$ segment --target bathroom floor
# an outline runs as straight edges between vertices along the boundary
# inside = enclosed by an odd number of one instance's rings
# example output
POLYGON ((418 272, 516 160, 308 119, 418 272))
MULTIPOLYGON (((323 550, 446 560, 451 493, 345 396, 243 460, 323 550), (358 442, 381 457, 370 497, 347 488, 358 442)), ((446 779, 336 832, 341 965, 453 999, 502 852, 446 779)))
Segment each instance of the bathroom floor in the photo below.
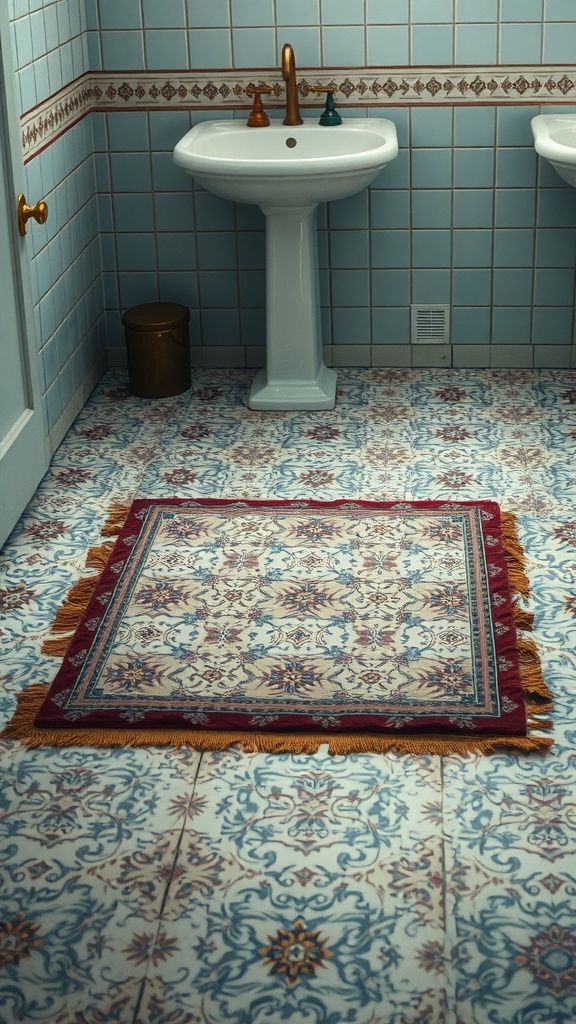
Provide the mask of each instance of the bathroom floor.
POLYGON ((89 546, 96 544, 111 501, 165 495, 262 498, 493 499, 517 515, 533 589, 531 601, 546 680, 555 694, 555 745, 547 755, 446 757, 361 755, 347 757, 244 754, 238 749, 203 755, 187 749, 25 749, 13 741, 0 741, 0 1023, 53 1024, 568 1024, 576 1019, 576 516, 576 371, 341 370, 335 411, 255 413, 245 408, 249 372, 193 371, 193 389, 175 398, 148 402, 129 395, 124 371, 110 370, 77 420, 0 557, 0 713, 7 720, 19 691, 32 682, 50 682, 59 663, 39 653, 48 628, 69 586, 79 578, 89 546))

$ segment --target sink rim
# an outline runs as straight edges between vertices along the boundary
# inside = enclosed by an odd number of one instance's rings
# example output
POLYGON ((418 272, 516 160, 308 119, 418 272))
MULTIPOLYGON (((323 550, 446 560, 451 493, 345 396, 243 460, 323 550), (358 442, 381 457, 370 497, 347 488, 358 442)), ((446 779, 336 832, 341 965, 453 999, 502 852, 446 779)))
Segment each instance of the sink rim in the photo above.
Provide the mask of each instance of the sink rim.
POLYGON ((398 154, 398 141, 395 123, 386 118, 371 118, 345 119, 341 126, 327 127, 319 126, 317 118, 304 119, 303 125, 289 126, 272 121, 269 127, 257 129, 250 128, 243 122, 236 120, 213 120, 200 122, 188 131, 175 146, 173 154, 175 163, 192 175, 232 175, 239 177, 245 174, 251 177, 284 177, 289 179, 302 175, 309 176, 366 170, 391 162, 398 154), (209 134, 244 136, 248 133, 263 132, 297 138, 301 133, 310 134, 313 130, 320 140, 327 132, 338 132, 340 136, 352 133, 362 134, 366 133, 377 140, 377 144, 365 149, 349 153, 308 155, 303 157, 295 156, 292 148, 287 159, 272 157, 247 157, 241 154, 222 156, 196 152, 190 149, 191 143, 209 134))
POLYGON ((576 114, 540 114, 531 119, 531 127, 534 140, 534 148, 538 154, 553 162, 565 163, 576 168, 576 114), (574 134, 574 145, 565 144, 555 136, 559 131, 568 132, 571 128, 574 134))

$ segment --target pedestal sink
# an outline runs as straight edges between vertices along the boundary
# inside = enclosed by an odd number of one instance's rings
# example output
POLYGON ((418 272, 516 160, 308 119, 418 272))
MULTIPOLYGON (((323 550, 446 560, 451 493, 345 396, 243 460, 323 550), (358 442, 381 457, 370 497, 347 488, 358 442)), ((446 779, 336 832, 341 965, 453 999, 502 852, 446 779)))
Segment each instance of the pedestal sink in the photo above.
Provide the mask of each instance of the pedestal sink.
POLYGON ((550 114, 548 115, 538 115, 532 119, 531 124, 534 141, 534 146, 537 153, 547 159, 563 180, 576 188, 576 114, 550 114))
POLYGON ((336 372, 324 366, 319 315, 319 299, 316 214, 318 203, 344 198, 364 189, 399 152, 395 125, 387 119, 345 119, 341 126, 327 128, 310 119, 295 127, 276 123, 255 130, 238 121, 207 121, 194 126, 175 147, 174 160, 213 194, 235 201, 261 206, 266 218, 266 366, 256 374, 247 403, 254 409, 290 410, 331 408, 335 405, 336 372))

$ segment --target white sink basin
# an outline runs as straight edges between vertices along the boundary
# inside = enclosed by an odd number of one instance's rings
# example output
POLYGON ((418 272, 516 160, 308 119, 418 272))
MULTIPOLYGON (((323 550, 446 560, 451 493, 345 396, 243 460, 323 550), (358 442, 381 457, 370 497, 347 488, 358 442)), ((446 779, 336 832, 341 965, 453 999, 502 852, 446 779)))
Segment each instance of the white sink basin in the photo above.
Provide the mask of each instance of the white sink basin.
POLYGON ((324 365, 320 316, 316 218, 317 204, 347 197, 363 190, 399 152, 395 125, 387 119, 367 119, 346 119, 340 126, 322 127, 315 118, 293 127, 278 123, 254 129, 239 121, 210 121, 197 124, 175 147, 173 159, 209 191, 228 200, 259 205, 266 216, 266 366, 258 372, 252 384, 248 401, 250 409, 331 409, 335 404, 336 372, 324 365))
POLYGON ((549 115, 539 115, 532 119, 531 124, 536 152, 548 160, 562 178, 571 185, 576 187, 576 114, 551 114, 549 115))
POLYGON ((366 119, 345 119, 341 125, 332 127, 319 126, 317 119, 305 120, 302 125, 290 126, 273 122, 266 128, 250 128, 242 121, 209 121, 198 124, 179 141, 174 150, 174 160, 208 190, 227 199, 262 206, 287 206, 318 203, 347 197, 365 188, 399 152, 395 125, 387 119, 366 119))

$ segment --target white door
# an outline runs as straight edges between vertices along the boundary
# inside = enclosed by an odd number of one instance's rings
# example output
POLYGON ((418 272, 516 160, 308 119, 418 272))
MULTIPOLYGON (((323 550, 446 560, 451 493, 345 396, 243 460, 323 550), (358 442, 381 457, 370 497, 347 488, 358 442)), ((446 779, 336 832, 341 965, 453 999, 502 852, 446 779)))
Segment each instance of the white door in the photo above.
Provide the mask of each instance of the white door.
POLYGON ((23 282, 28 280, 24 242, 18 234, 16 219, 16 193, 22 191, 24 175, 22 160, 10 140, 19 137, 14 124, 16 117, 11 83, 14 79, 8 53, 9 38, 6 12, 0 12, 0 547, 5 540, 33 494, 48 464, 48 455, 41 410, 36 360, 33 354, 31 319, 26 304, 23 282))

